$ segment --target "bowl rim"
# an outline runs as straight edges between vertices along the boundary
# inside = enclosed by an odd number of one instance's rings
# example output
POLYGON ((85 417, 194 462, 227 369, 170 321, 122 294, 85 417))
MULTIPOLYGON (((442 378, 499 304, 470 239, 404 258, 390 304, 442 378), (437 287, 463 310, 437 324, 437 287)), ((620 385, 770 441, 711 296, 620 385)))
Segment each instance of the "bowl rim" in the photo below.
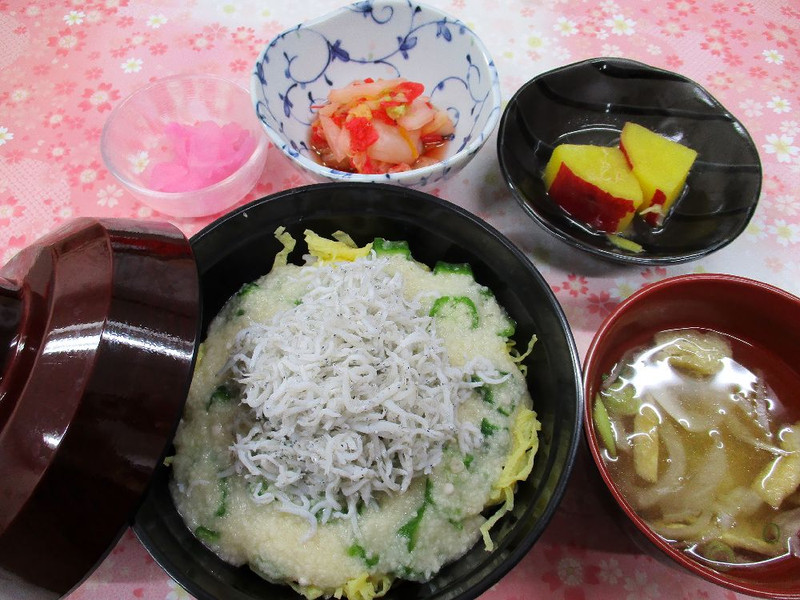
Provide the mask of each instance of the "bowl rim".
POLYGON ((264 159, 269 146, 269 140, 263 133, 263 129, 259 130, 256 147, 246 161, 237 169, 225 178, 213 184, 194 190, 175 192, 160 191, 140 185, 124 175, 116 168, 114 159, 110 156, 107 140, 112 126, 124 108, 132 101, 155 88, 179 81, 196 80, 216 81, 249 95, 247 88, 225 77, 216 74, 196 73, 182 73, 168 76, 155 80, 133 91, 114 107, 104 123, 100 140, 100 152, 104 163, 109 172, 126 186, 134 193, 143 197, 154 198, 167 201, 179 201, 195 196, 200 193, 206 194, 230 186, 242 173, 264 159))
POLYGON ((579 250, 611 263, 645 266, 666 265, 674 265, 693 261, 705 257, 726 247, 738 238, 746 229, 753 217, 761 198, 763 186, 763 167, 758 149, 752 136, 739 118, 729 110, 712 94, 704 87, 691 78, 678 72, 656 66, 631 58, 611 56, 596 56, 568 63, 540 73, 531 78, 518 88, 506 104, 498 129, 497 144, 497 153, 502 175, 515 200, 538 226, 556 238, 579 250), (611 63, 641 68, 658 75, 666 75, 690 84, 713 100, 726 115, 741 128, 740 133, 753 151, 760 179, 753 202, 748 208, 746 216, 737 231, 732 235, 716 243, 691 252, 679 254, 675 253, 664 256, 628 253, 596 245, 585 243, 573 235, 569 229, 558 227, 533 207, 515 181, 509 176, 502 144, 507 122, 519 98, 530 88, 545 78, 564 72, 589 65, 611 63))
MULTIPOLYGON (((280 133, 259 119, 258 120, 274 145, 287 157, 305 170, 333 181, 372 182, 387 182, 402 183, 410 179, 426 180, 432 175, 440 171, 447 172, 480 150, 495 129, 501 118, 502 108, 502 97, 498 72, 494 61, 486 46, 475 32, 462 21, 439 9, 423 3, 415 3, 414 6, 430 12, 464 29, 470 35, 479 55, 483 58, 489 73, 491 83, 489 96, 491 100, 490 112, 485 125, 460 151, 431 165, 397 173, 375 174, 352 173, 324 166, 299 153, 293 153, 289 151, 287 142, 280 133)), ((290 32, 328 22, 350 11, 353 7, 364 3, 352 3, 333 10, 324 15, 298 24, 279 33, 268 42, 259 53, 255 62, 255 67, 262 63, 268 51, 290 32)), ((257 111, 259 83, 256 67, 251 71, 250 84, 250 92, 253 109, 257 111)), ((409 0, 367 0, 373 6, 412 6, 409 0)))
POLYGON ((778 600, 800 600, 800 591, 792 592, 770 590, 765 587, 747 584, 742 580, 734 580, 711 568, 691 559, 686 554, 675 548, 654 532, 637 513, 615 484, 602 458, 602 452, 592 417, 593 404, 588 395, 591 383, 589 379, 589 367, 595 364, 600 358, 598 347, 610 328, 633 306, 650 296, 658 293, 665 288, 699 283, 712 284, 716 282, 745 286, 757 291, 776 296, 796 304, 800 307, 800 298, 774 285, 750 278, 726 273, 688 273, 663 279, 641 288, 620 303, 604 320, 590 343, 583 364, 584 379, 583 384, 584 405, 583 410, 583 428, 587 446, 606 489, 627 520, 662 554, 687 571, 723 587, 745 594, 778 600))

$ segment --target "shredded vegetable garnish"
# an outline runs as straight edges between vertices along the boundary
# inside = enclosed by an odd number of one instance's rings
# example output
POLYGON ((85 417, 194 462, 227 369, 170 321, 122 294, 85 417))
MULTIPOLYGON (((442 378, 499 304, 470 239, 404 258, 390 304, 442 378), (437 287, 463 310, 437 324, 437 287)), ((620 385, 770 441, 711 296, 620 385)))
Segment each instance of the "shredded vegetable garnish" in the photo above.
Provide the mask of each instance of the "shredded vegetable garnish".
POLYGON ((644 249, 640 244, 617 234, 607 234, 607 239, 615 246, 623 250, 635 253, 641 253, 644 249))
POLYGON ((282 226, 277 228, 274 233, 275 237, 283 246, 283 247, 276 255, 273 262, 273 270, 274 268, 287 265, 288 260, 288 256, 294 249, 297 241, 282 226))
POLYGON ((514 340, 510 340, 507 344, 508 351, 512 361, 516 362, 519 369, 523 376, 527 376, 527 366, 523 364, 523 361, 530 355, 533 350, 534 346, 538 339, 536 335, 533 335, 530 339, 525 352, 521 353, 516 349, 514 340))
POLYGON ((481 442, 482 435, 474 424, 458 422, 457 407, 472 391, 471 375, 487 367, 474 362, 458 369, 450 364, 442 340, 435 334, 435 322, 416 300, 404 300, 402 276, 385 272, 388 259, 371 256, 366 259, 302 269, 297 275, 308 280, 302 302, 275 315, 269 324, 255 324, 242 330, 236 338, 230 368, 242 388, 242 401, 253 413, 234 443, 238 470, 254 480, 253 499, 261 503, 278 502, 283 510, 306 518, 314 532, 317 522, 346 517, 356 521, 358 503, 370 503, 376 491, 403 493, 415 477, 429 473, 441 461, 443 444, 455 439, 464 454, 481 442))
POLYGON ((363 247, 358 247, 350 236, 342 232, 337 232, 333 234, 334 240, 327 239, 309 230, 305 230, 304 235, 310 254, 319 260, 316 264, 321 265, 340 261, 351 262, 359 258, 363 258, 369 254, 373 244, 368 244, 363 247))
POLYGON ((338 599, 345 598, 349 600, 370 600, 384 596, 389 590, 393 582, 393 577, 383 574, 369 574, 365 572, 358 577, 348 580, 345 584, 331 592, 326 591, 314 586, 305 586, 290 582, 291 587, 297 592, 309 600, 315 600, 324 596, 338 599))
POLYGON ((371 575, 364 573, 360 577, 349 580, 343 587, 338 589, 334 592, 333 597, 338 599, 344 597, 350 600, 370 600, 373 598, 384 596, 391 586, 393 579, 386 575, 371 575))
POLYGON ((514 508, 514 493, 517 482, 526 480, 533 468, 535 455, 538 449, 538 431, 542 428, 535 413, 532 409, 523 408, 518 413, 511 430, 512 438, 512 447, 501 475, 492 487, 492 494, 489 500, 491 504, 504 503, 480 528, 487 551, 493 550, 494 544, 489 534, 490 529, 508 512, 514 508))

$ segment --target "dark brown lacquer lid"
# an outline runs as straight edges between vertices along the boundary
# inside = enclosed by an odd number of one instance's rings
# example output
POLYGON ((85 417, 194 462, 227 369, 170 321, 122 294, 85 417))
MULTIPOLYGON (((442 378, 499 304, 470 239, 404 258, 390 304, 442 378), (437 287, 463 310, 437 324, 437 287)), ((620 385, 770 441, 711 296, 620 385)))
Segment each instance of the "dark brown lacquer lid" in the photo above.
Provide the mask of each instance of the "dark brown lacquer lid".
POLYGON ((163 458, 178 422, 190 382, 199 323, 199 285, 196 265, 188 240, 171 224, 87 218, 75 220, 22 251, 0 270, 0 591, 1 598, 52 599, 68 593, 94 569, 132 520, 155 468, 163 458))

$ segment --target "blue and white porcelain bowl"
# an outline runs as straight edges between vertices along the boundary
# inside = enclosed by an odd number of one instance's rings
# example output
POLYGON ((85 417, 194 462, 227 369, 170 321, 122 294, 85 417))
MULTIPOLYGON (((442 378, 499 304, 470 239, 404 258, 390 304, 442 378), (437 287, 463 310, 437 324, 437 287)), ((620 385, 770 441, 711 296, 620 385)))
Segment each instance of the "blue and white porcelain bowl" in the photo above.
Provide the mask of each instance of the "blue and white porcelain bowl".
POLYGON ((299 168, 316 181, 386 182, 406 186, 426 187, 457 172, 478 152, 497 124, 501 111, 499 80, 495 66, 485 46, 466 25, 436 9, 407 0, 368 0, 341 8, 323 17, 304 23, 282 33, 270 42, 258 57, 251 79, 251 93, 256 113, 273 143, 299 168), (422 83, 434 106, 448 112, 455 125, 455 137, 449 142, 444 159, 430 166, 403 172, 377 175, 349 173, 325 167, 317 161, 309 147, 310 126, 315 116, 313 106, 323 104, 331 90, 368 77, 376 79, 400 77, 422 83))

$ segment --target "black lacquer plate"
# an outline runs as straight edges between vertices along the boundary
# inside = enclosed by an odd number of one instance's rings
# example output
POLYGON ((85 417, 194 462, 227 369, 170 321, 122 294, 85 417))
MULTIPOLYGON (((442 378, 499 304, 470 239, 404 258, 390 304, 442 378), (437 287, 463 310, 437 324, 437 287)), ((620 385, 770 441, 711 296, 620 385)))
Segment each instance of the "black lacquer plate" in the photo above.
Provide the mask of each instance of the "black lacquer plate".
POLYGON ((501 170, 514 197, 538 224, 565 242, 608 260, 644 265, 681 263, 699 258, 726 246, 743 231, 755 210, 761 189, 762 173, 757 149, 743 125, 701 86, 686 77, 627 59, 595 58, 553 70, 536 77, 521 87, 508 103, 499 125, 498 156, 501 170), (609 241, 608 236, 574 220, 549 197, 545 190, 542 174, 555 146, 561 143, 617 145, 625 121, 633 121, 697 150, 698 157, 690 172, 685 189, 661 227, 652 229, 637 216, 624 236, 642 246, 642 252, 634 253, 621 249, 609 241))
MULTIPOLYGON (((488 553, 480 540, 466 555, 448 565, 426 583, 397 582, 383 598, 387 600, 471 600, 492 586, 524 556, 545 529, 562 496, 575 459, 581 428, 583 399, 579 357, 567 320, 550 287, 526 256, 498 231, 464 209, 423 192, 386 184, 334 183, 291 189, 250 203, 218 219, 190 239, 200 277, 202 308, 201 338, 205 336, 209 322, 241 285, 270 271, 275 255, 282 247, 272 232, 284 225, 299 243, 289 258, 297 262, 306 250, 302 232, 308 228, 328 237, 337 230, 348 232, 359 245, 378 237, 408 241, 414 258, 433 267, 436 261, 471 263, 476 280, 489 287, 517 324, 515 338, 518 347, 525 347, 534 332, 539 338, 526 361, 528 386, 542 427, 539 446, 531 476, 517 487, 513 510, 493 527, 494 550, 488 553)), ((135 521, 133 530, 156 561, 198 600, 303 600, 290 587, 269 584, 246 567, 235 567, 222 561, 193 536, 178 514, 168 489, 169 469, 164 466, 157 471, 135 521)))

